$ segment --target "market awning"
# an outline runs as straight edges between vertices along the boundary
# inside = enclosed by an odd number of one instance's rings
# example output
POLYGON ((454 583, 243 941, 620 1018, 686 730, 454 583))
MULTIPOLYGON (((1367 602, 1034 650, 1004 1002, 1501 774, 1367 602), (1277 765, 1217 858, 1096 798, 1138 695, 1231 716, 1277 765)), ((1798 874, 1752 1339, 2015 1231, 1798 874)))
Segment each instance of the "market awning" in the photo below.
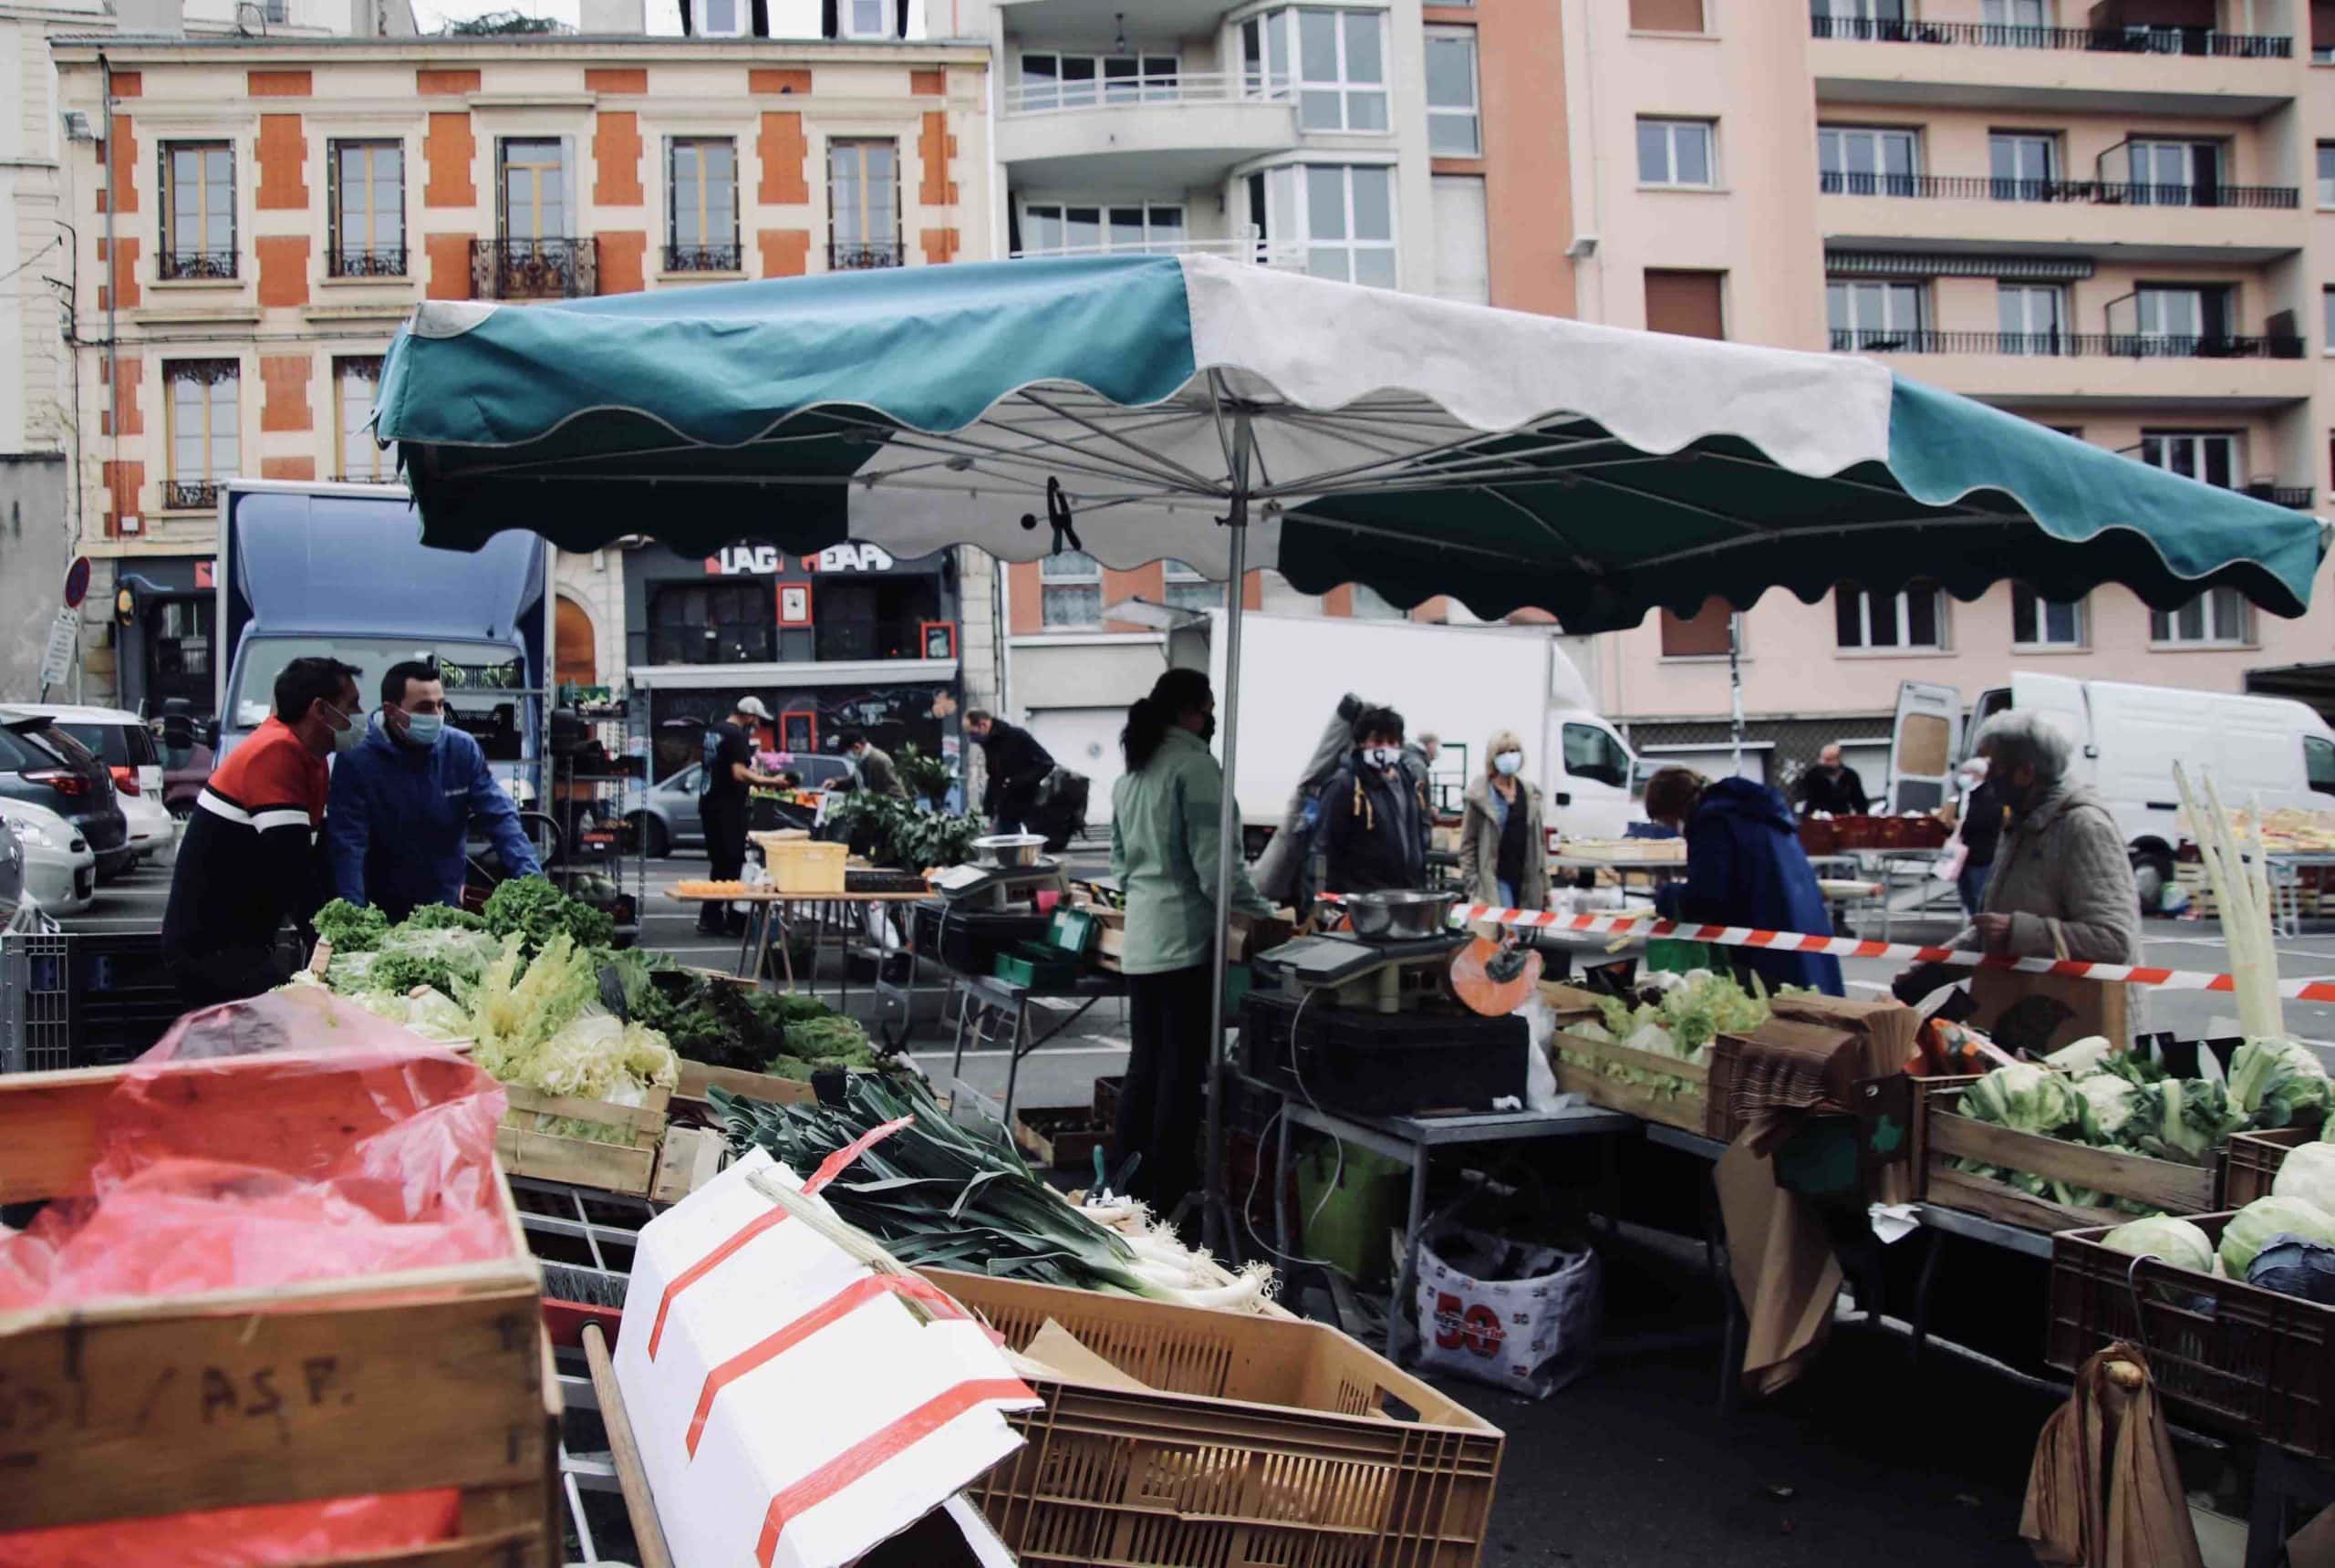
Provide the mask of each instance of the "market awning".
POLYGON ((1920 577, 1967 598, 2012 576, 2055 599, 2119 581, 2163 608, 2224 583, 2281 616, 2306 608, 2327 535, 2314 518, 2149 467, 1977 402, 1900 379, 1872 361, 1619 329, 1357 287, 1206 257, 1130 255, 848 273, 534 305, 425 303, 388 357, 378 434, 399 442, 432 545, 472 549, 499 530, 529 528, 572 550, 645 533, 690 553, 751 538, 804 552, 857 537, 908 556, 964 542, 1012 560, 1076 546, 1117 568, 1172 558, 1219 578, 1230 566, 1225 516, 1236 471, 1248 475, 1249 566, 1274 566, 1309 592, 1359 580, 1402 605, 1449 592, 1484 617, 1539 606, 1578 632, 1634 624, 1656 604, 1689 614, 1714 594, 1741 607, 1778 583, 1811 603, 1842 580, 1886 592, 1920 577))

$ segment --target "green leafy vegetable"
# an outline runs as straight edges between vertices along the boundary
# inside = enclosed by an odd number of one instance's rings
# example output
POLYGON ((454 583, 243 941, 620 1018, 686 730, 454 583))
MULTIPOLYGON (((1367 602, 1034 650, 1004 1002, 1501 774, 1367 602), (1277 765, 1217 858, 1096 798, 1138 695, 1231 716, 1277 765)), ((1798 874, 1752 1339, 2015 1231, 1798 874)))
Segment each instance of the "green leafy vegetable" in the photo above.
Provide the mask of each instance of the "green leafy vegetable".
POLYGON ((400 930, 448 929, 475 931, 487 931, 487 923, 483 917, 451 905, 433 903, 417 907, 400 926, 400 930))
POLYGON ((2214 1151, 2247 1123, 2246 1114, 2234 1106, 2222 1085, 2203 1080, 2168 1078, 2139 1088, 2133 1119, 2126 1127, 2127 1141, 2133 1148, 2153 1157, 2195 1165, 2207 1164, 2214 1151))
POLYGON ((537 875, 510 879, 497 886, 485 905, 484 917, 488 929, 499 937, 520 936, 529 955, 543 949, 555 937, 565 935, 579 947, 607 946, 614 940, 614 923, 605 913, 563 895, 548 878, 537 875))
POLYGON ((388 918, 376 907, 358 908, 337 897, 324 905, 317 912, 314 923, 318 939, 331 943, 336 952, 346 951, 353 953, 371 950, 389 929, 388 918))
POLYGON ((2180 1267, 2210 1273, 2215 1257, 2215 1245, 2203 1231, 2188 1220, 2168 1216, 2154 1216, 2122 1224, 2101 1238, 2102 1245, 2132 1256, 2153 1256, 2180 1267))
POLYGON ((2226 1275, 2243 1281, 2254 1256, 2276 1236, 2288 1233, 2320 1244, 2335 1244, 2335 1219, 2312 1204, 2298 1198, 2272 1196, 2256 1200, 2236 1212, 2224 1226, 2218 1253, 2226 1275))
POLYGON ((2324 1121, 2330 1108, 2330 1085, 2326 1069, 2310 1048, 2290 1039, 2268 1039, 2245 1041, 2233 1055, 2227 1087, 2232 1106, 2249 1116, 2257 1127, 2282 1127, 2299 1122, 2324 1121))
POLYGON ((1992 1070, 1963 1093, 1959 1104, 1961 1115, 2022 1132, 2055 1136, 2080 1121, 2082 1103, 2070 1082, 2063 1075, 2032 1063, 2016 1063, 1992 1070))

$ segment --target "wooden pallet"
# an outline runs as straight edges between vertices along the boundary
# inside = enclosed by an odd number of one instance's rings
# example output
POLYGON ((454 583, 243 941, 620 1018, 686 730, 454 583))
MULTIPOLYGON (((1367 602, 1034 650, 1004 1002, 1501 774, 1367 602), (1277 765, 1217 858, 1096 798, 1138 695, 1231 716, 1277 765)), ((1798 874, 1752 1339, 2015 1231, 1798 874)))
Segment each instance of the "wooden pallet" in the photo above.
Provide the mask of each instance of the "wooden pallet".
MULTIPOLYGON (((25 1529, 134 1521, 195 1511, 447 1488, 460 1493, 458 1538, 425 1548, 362 1559, 367 1568, 555 1568, 560 1562, 556 1500, 560 1402, 541 1314, 540 1282, 506 1184, 502 1187, 512 1251, 507 1259, 270 1289, 105 1301, 0 1316, 0 1464, 6 1525, 25 1529)), ((0 1204, 81 1195, 99 1150, 99 1117, 123 1069, 0 1076, 0 1204)), ((199 1116, 203 1091, 233 1096, 232 1069, 205 1061, 163 1071, 210 1075, 188 1099, 199 1116)), ((320 1108, 335 1075, 317 1074, 320 1108)))

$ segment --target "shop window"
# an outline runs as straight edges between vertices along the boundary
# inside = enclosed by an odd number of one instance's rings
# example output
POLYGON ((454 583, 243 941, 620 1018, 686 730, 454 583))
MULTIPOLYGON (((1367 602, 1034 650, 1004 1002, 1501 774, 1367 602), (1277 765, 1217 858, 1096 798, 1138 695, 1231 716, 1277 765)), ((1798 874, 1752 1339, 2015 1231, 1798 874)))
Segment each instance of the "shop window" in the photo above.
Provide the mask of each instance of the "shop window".
POLYGON ((814 639, 818 660, 916 659, 922 656, 921 629, 924 624, 940 618, 940 590, 937 576, 912 575, 856 579, 822 572, 818 580, 817 612, 814 639))
POLYGON ((653 588, 650 615, 650 663, 655 664, 708 664, 770 661, 775 658, 776 607, 770 585, 766 581, 710 584, 684 583, 660 585, 653 588))

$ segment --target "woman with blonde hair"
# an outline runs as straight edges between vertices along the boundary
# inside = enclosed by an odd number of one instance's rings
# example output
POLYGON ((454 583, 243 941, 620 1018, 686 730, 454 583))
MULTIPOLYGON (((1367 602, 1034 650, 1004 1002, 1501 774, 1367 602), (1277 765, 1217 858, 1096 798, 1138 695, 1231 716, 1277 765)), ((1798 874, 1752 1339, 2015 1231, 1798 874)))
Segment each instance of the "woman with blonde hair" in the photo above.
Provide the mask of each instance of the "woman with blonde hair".
POLYGON ((1541 794, 1522 774, 1523 745, 1516 731, 1496 731, 1486 745, 1486 770, 1467 787, 1458 850, 1461 877, 1468 901, 1502 908, 1544 909, 1550 893, 1541 794))

